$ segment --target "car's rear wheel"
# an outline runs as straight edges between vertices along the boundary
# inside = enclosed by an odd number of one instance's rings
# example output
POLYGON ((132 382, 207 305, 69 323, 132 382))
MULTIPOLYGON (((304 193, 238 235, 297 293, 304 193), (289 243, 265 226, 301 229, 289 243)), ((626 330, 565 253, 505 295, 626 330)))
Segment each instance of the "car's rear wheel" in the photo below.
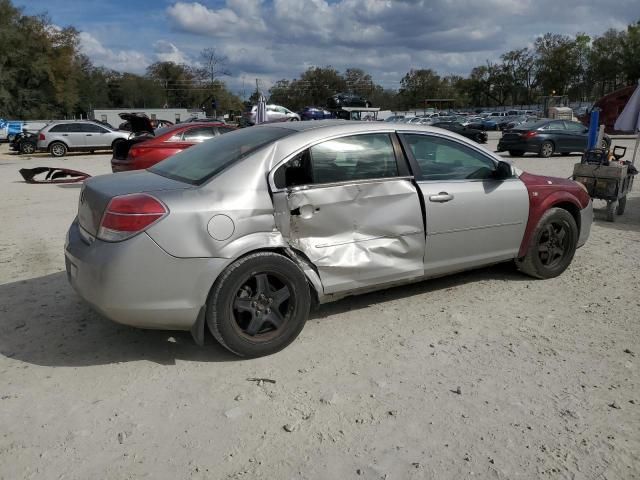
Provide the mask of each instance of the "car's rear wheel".
POLYGON ((540 147, 539 153, 539 157, 540 156, 544 158, 548 158, 552 156, 554 152, 554 144, 550 141, 544 141, 540 147))
POLYGON ((20 152, 24 154, 32 154, 35 152, 36 148, 35 144, 31 142, 22 142, 20 145, 20 152))
POLYGON ((525 152, 521 150, 509 150, 509 155, 515 157, 520 157, 524 156, 525 152))
POLYGON ((310 305, 310 290, 304 274, 296 264, 287 257, 271 252, 259 252, 239 259, 227 268, 215 283, 208 300, 206 318, 210 331, 220 344, 239 356, 248 357, 257 357, 272 354, 286 347, 299 335, 308 317, 310 305))
POLYGON ((49 147, 49 151, 52 156, 55 157, 62 157, 66 154, 67 150, 67 148, 65 144, 61 142, 53 142, 49 147))
POLYGON ((550 208, 542 217, 538 223, 529 243, 526 255, 521 259, 517 260, 516 264, 521 271, 531 276, 543 279, 556 277, 566 270, 573 258, 576 250, 578 235, 578 230, 575 219, 568 211, 560 208, 550 208))
POLYGON ((616 209, 616 214, 619 215, 623 215, 624 212, 626 207, 626 202, 627 198, 626 195, 618 199, 618 203, 616 209))

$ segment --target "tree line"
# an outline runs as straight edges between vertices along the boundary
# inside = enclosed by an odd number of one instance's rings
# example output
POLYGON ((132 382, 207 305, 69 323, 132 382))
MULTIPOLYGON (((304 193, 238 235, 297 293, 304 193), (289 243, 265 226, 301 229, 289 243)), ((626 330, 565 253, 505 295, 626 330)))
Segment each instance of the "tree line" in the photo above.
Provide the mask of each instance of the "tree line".
MULTIPOLYGON (((548 33, 538 38, 532 46, 503 53, 498 62, 490 62, 473 68, 468 76, 450 75, 442 76, 430 68, 411 69, 391 88, 377 84, 370 74, 359 68, 347 68, 343 73, 330 66, 309 68, 297 78, 278 80, 269 91, 269 101, 296 110, 307 105, 324 106, 327 98, 338 92, 353 92, 367 97, 372 104, 386 109, 399 110, 420 107, 427 98, 453 99, 455 107, 534 104, 541 95, 568 95, 571 100, 590 101, 623 86, 636 83, 640 76, 640 21, 622 30, 610 29, 603 34, 592 38, 585 34, 570 36, 548 33)), ((87 115, 93 108, 152 108, 175 107, 212 109, 211 102, 215 97, 217 112, 242 110, 242 99, 228 89, 223 79, 231 73, 227 68, 228 59, 212 48, 202 50, 197 66, 158 61, 148 66, 142 75, 118 71, 95 65, 79 49, 79 32, 73 27, 57 28, 46 15, 25 15, 8 0, 0 0, 0 118, 67 118, 87 115)), ((254 92, 249 101, 255 101, 257 96, 254 92)))
POLYGON ((0 118, 41 119, 86 116, 93 108, 159 108, 166 107, 205 108, 211 111, 211 101, 215 98, 218 112, 242 109, 242 100, 227 89, 222 79, 228 72, 226 68, 227 59, 212 48, 203 49, 198 67, 170 62, 157 62, 148 66, 144 75, 122 72, 94 65, 88 57, 81 53, 79 46, 79 32, 73 27, 57 28, 46 15, 25 15, 8 0, 0 0, 0 118))

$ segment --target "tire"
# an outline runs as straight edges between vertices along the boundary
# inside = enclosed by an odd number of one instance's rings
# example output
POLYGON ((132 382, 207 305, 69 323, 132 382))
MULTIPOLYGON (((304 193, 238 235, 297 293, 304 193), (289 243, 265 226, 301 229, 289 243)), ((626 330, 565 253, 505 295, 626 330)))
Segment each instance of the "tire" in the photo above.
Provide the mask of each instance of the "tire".
POLYGON ((293 121, 298 121, 301 120, 295 117, 292 117, 290 121, 295 122, 293 121))
POLYGON ((608 150, 610 145, 608 140, 605 138, 603 138, 601 144, 601 148, 605 150, 608 150))
POLYGON ((275 353, 289 345, 300 333, 308 317, 311 302, 310 289, 304 274, 294 262, 285 256, 270 252, 259 252, 244 257, 231 264, 216 281, 207 300, 206 320, 212 334, 220 344, 238 356, 254 358, 275 353))
POLYGON ((541 144, 539 152, 539 156, 543 158, 548 158, 552 156, 554 152, 554 144, 550 141, 545 141, 541 144))
POLYGON ((475 142, 479 143, 483 143, 483 136, 480 134, 476 134, 473 139, 475 142))
POLYGON ((509 155, 515 157, 523 157, 525 153, 524 151, 518 150, 509 150, 509 155))
POLYGON ((554 278, 564 272, 571 262, 574 256, 578 239, 578 230, 575 219, 568 211, 560 208, 552 208, 543 214, 534 231, 524 257, 516 261, 517 268, 524 273, 533 277, 543 279, 554 278))
POLYGON ((64 143, 60 142, 53 142, 53 143, 49 145, 49 151, 51 156, 56 157, 63 157, 67 152, 67 147, 64 143))
POLYGON ((618 204, 616 210, 616 214, 619 215, 623 215, 626 205, 626 199, 627 201, 626 195, 620 198, 619 197, 618 204))
POLYGON ((20 150, 19 148, 20 153, 29 155, 35 153, 36 149, 36 146, 31 142, 22 142, 20 145, 20 150))

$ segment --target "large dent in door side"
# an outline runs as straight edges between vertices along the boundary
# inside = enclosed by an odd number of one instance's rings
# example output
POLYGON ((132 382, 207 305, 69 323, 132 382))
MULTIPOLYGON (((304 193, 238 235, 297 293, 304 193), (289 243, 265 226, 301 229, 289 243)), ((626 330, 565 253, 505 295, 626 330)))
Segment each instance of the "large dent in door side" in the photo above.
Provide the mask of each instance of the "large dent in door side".
POLYGON ((288 196, 288 208, 299 215, 290 215, 289 226, 282 221, 276 223, 282 226, 283 235, 294 249, 304 252, 320 273, 325 289, 325 294, 329 294, 369 287, 382 281, 393 281, 408 275, 419 276, 423 273, 424 234, 422 227, 422 214, 418 205, 415 187, 408 181, 396 180, 309 189, 291 192, 288 196))

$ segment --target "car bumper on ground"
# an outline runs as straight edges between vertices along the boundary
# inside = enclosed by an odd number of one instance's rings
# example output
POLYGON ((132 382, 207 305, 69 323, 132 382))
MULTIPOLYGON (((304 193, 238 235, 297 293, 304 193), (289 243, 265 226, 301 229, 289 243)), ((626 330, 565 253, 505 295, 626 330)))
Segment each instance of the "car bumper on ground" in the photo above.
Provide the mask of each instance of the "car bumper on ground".
POLYGON ((68 279, 76 292, 96 310, 113 321, 141 328, 189 330, 196 321, 199 311, 205 304, 210 289, 217 277, 228 264, 229 259, 213 258, 176 258, 166 253, 145 232, 123 242, 111 243, 92 238, 80 229, 76 220, 68 231, 65 249, 65 260, 68 279))
POLYGON ((593 207, 592 200, 590 200, 588 205, 580 211, 580 232, 577 244, 577 247, 580 247, 584 245, 588 239, 593 221, 593 207))

